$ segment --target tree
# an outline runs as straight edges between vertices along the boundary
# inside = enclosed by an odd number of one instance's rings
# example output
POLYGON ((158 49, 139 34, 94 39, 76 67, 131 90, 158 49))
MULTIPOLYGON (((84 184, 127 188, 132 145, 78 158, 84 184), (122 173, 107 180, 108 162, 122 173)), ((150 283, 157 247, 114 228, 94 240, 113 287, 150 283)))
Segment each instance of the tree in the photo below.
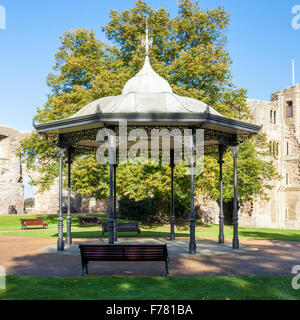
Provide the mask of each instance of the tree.
MULTIPOLYGON (((231 62, 229 55, 225 48, 226 40, 226 31, 229 24, 229 14, 221 7, 216 9, 202 10, 198 4, 188 0, 181 0, 178 5, 178 15, 174 18, 163 8, 155 11, 143 1, 138 0, 135 7, 119 13, 115 10, 111 10, 109 23, 102 28, 108 39, 114 43, 110 46, 96 39, 94 32, 82 29, 66 32, 61 39, 61 45, 55 57, 54 73, 49 74, 47 81, 50 91, 49 98, 44 107, 37 110, 35 120, 41 123, 65 118, 72 115, 88 103, 100 97, 120 94, 125 83, 142 67, 144 60, 144 50, 141 43, 145 28, 145 18, 149 17, 150 35, 153 40, 153 45, 150 50, 151 63, 155 71, 168 80, 172 87, 174 93, 198 99, 210 105, 226 117, 246 120, 251 118, 246 103, 246 90, 234 86, 231 80, 230 66, 231 62)), ((129 165, 118 167, 118 194, 133 197, 138 201, 150 197, 155 198, 157 220, 163 222, 169 216, 170 170, 169 166, 129 165)), ((267 197, 266 191, 270 186, 270 181, 278 177, 272 163, 262 158, 262 153, 254 146, 258 144, 264 150, 265 142, 262 136, 253 138, 242 146, 239 161, 239 201, 250 200, 257 197, 267 197)), ((51 185, 58 174, 58 168, 55 148, 44 138, 34 133, 22 142, 21 155, 28 167, 37 171, 42 175, 32 182, 43 191, 51 185)), ((93 196, 99 199, 108 197, 108 168, 100 165, 96 162, 95 153, 85 156, 77 157, 74 162, 72 175, 73 189, 87 196, 93 196)), ((196 179, 196 192, 206 194, 211 198, 218 199, 218 166, 216 160, 216 152, 206 156, 204 173, 196 179)), ((189 179, 184 175, 184 165, 175 167, 175 188, 177 196, 177 206, 182 216, 188 212, 189 200, 189 179)), ((232 199, 232 161, 226 152, 224 171, 224 195, 226 201, 232 199)))

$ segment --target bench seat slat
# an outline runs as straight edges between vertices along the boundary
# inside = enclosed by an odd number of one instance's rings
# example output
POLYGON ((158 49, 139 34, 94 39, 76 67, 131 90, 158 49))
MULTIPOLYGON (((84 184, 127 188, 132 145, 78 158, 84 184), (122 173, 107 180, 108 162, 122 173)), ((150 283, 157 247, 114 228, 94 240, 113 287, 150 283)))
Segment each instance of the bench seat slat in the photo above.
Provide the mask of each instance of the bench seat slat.
MULTIPOLYGON (((140 230, 138 222, 128 222, 124 223, 118 222, 116 224, 117 232, 136 232, 140 233, 140 230)), ((102 237, 104 233, 109 231, 108 222, 102 222, 102 237)))

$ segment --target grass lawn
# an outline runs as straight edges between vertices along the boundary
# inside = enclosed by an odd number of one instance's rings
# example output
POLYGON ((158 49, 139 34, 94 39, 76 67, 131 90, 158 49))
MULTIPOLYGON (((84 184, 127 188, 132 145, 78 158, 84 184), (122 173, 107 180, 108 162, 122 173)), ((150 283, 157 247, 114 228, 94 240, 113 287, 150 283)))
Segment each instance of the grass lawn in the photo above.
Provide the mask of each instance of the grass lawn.
MULTIPOLYGON (((9 232, 5 232, 5 235, 26 236, 48 238, 57 238, 57 215, 41 216, 43 215, 37 216, 19 215, 21 216, 0 216, 0 231, 11 231, 9 232), (49 229, 53 228, 55 230, 50 230, 33 227, 28 228, 28 230, 15 232, 15 230, 21 230, 19 219, 23 217, 26 218, 42 217, 49 223, 49 229)), ((286 230, 261 228, 243 227, 239 227, 239 238, 291 241, 300 242, 300 230, 286 230)), ((196 237, 206 237, 217 238, 219 229, 218 225, 197 223, 196 232, 196 237)), ((95 228, 85 227, 73 229, 72 236, 74 239, 79 238, 98 238, 101 233, 101 226, 95 228)), ((141 228, 141 237, 165 237, 169 236, 170 229, 169 225, 150 228, 141 228)), ((176 228, 176 236, 181 237, 189 237, 189 229, 188 228, 176 228)), ((224 231, 225 237, 231 238, 233 233, 232 226, 225 226, 224 231)), ((72 220, 72 227, 80 227, 78 216, 74 216, 72 220)), ((120 236, 131 237, 135 237, 137 233, 133 232, 121 233, 120 236)), ((107 216, 105 215, 98 215, 102 221, 107 221, 107 216)), ((67 223, 65 219, 63 223, 67 223)))
POLYGON ((288 275, 279 275, 277 276, 251 276, 233 277, 225 276, 174 277, 170 278, 156 277, 98 277, 76 278, 61 278, 18 276, 7 276, 6 283, 6 290, 0 290, 0 300, 15 300, 19 299, 24 300, 28 299, 37 300, 97 299, 104 300, 148 300, 150 299, 161 300, 171 299, 176 300, 246 300, 268 300, 272 299, 289 300, 300 300, 300 290, 294 290, 291 285, 292 276, 288 275))

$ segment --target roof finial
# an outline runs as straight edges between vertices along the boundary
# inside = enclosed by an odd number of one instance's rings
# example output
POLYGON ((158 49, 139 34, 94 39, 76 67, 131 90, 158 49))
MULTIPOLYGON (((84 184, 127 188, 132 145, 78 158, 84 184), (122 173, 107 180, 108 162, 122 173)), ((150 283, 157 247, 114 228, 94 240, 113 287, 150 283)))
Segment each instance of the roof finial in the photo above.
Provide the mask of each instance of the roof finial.
POLYGON ((146 57, 149 57, 149 47, 152 46, 153 40, 151 39, 149 39, 148 34, 149 31, 148 26, 148 20, 146 17, 146 37, 145 41, 143 38, 142 42, 142 46, 144 46, 146 50, 145 49, 145 53, 146 57))

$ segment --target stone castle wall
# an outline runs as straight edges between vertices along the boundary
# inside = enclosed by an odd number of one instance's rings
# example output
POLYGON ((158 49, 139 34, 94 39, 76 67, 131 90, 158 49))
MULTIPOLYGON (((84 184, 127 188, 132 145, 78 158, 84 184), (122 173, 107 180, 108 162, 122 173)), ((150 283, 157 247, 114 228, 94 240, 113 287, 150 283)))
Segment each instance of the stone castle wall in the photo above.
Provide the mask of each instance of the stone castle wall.
POLYGON ((17 154, 18 149, 20 144, 20 140, 30 134, 29 132, 21 132, 4 126, 0 126, 0 214, 7 214, 11 205, 15 206, 18 213, 23 213, 24 201, 24 191, 23 180, 24 174, 21 163, 20 158, 17 154))
POLYGON ((247 225, 259 227, 266 227, 292 229, 298 229, 300 226, 300 83, 284 90, 273 93, 271 101, 248 100, 248 105, 254 117, 254 123, 263 125, 262 131, 266 134, 268 141, 278 147, 275 151, 277 158, 274 162, 278 171, 282 178, 281 180, 273 182, 273 189, 269 193, 269 201, 258 200, 254 202, 251 217, 241 210, 240 215, 240 219, 241 225, 247 225), (288 115, 288 108, 292 105, 292 114, 288 115))

